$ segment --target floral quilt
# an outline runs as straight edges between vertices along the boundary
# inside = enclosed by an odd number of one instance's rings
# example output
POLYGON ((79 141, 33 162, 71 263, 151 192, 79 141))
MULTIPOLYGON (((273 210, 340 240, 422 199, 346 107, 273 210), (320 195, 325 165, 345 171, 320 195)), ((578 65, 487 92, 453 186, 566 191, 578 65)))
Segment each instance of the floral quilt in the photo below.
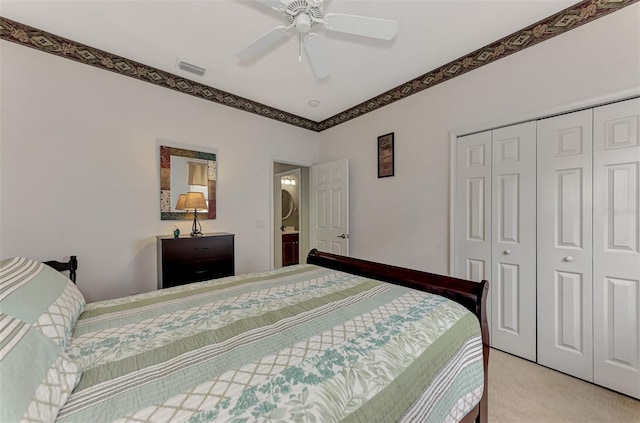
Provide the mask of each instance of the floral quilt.
POLYGON ((201 282, 140 295, 88 304, 75 326, 67 354, 83 368, 82 379, 58 414, 58 422, 239 422, 435 422, 458 421, 478 404, 483 390, 482 347, 479 324, 474 315, 455 302, 426 293, 312 265, 298 265, 270 271, 201 282))

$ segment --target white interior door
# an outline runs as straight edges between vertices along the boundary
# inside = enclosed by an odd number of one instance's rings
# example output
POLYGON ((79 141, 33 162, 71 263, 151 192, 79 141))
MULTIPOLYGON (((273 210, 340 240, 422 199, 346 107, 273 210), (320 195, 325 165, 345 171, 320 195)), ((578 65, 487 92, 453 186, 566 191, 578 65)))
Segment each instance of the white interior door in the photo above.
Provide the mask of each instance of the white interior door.
POLYGON ((538 210, 537 229, 538 289, 537 308, 538 330, 538 363, 593 382, 592 294, 592 110, 586 110, 541 120, 537 124, 537 188, 538 210))
POLYGON ((349 195, 348 191, 349 179, 349 168, 347 158, 337 161, 315 165, 310 168, 310 217, 311 223, 310 246, 321 251, 349 256, 349 195))
POLYGON ((640 98, 613 104, 594 109, 594 191, 593 195, 594 215, 593 253, 594 315, 594 382, 636 398, 640 398, 640 216, 638 208, 639 202, 640 140, 640 98))
POLYGON ((492 300, 491 327, 491 343, 494 347, 532 361, 536 361, 536 209, 535 205, 536 193, 536 122, 529 122, 498 129, 492 131, 492 208, 491 212, 492 246, 491 296, 492 300))

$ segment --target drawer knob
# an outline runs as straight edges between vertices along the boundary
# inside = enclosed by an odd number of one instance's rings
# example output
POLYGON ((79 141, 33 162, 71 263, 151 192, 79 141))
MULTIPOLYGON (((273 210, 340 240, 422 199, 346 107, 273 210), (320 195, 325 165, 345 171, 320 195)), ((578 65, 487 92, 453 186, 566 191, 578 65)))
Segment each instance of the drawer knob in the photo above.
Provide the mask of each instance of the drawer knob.
POLYGON ((565 258, 564 256, 564 261, 567 262, 571 262, 573 261, 573 257, 571 256, 566 256, 565 258))

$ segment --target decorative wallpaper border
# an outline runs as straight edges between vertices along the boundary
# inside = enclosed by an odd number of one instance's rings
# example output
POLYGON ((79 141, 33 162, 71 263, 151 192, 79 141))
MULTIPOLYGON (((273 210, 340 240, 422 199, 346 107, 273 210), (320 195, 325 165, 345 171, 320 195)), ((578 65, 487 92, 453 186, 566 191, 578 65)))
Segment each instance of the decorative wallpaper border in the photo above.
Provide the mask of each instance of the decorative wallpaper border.
POLYGON ((637 2, 639 0, 585 0, 564 10, 503 38, 418 77, 318 123, 315 130, 319 132, 328 129, 412 95, 473 70, 520 51, 602 17, 637 2))
POLYGON ((72 60, 127 76, 186 94, 293 125, 306 129, 315 130, 317 123, 313 121, 206 85, 104 51, 4 18, 0 16, 0 38, 9 41, 72 60))
POLYGON ((309 130, 320 132, 368 113, 507 56, 554 37, 637 2, 640 0, 584 0, 564 10, 405 83, 320 122, 316 122, 176 75, 25 25, 0 16, 0 38, 15 43, 137 79, 170 89, 309 130))

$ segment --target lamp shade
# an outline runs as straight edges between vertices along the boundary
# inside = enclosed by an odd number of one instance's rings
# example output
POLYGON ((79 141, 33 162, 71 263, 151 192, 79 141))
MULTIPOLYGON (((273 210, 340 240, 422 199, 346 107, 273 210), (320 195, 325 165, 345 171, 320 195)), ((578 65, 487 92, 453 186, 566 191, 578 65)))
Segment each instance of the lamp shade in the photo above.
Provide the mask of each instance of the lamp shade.
POLYGON ((199 192, 187 192, 184 204, 184 209, 189 210, 208 210, 205 198, 203 193, 199 192))
POLYGON ((176 205, 175 208, 177 210, 185 210, 185 207, 184 207, 187 195, 185 194, 180 194, 176 205))
POLYGON ((208 186, 208 178, 207 174, 208 170, 206 163, 190 162, 188 164, 188 185, 208 186))

